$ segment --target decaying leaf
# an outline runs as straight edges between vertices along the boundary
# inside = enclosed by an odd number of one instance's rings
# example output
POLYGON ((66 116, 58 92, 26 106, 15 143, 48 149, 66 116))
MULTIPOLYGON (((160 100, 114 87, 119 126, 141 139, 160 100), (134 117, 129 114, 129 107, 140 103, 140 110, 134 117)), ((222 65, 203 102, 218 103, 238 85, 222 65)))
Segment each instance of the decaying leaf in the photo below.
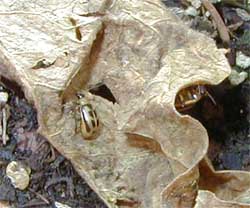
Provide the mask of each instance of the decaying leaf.
MULTIPOLYGON (((248 191, 250 176, 247 172, 226 172, 218 173, 212 170, 207 161, 201 168, 198 164, 206 156, 208 145, 208 137, 205 129, 198 121, 188 116, 182 116, 175 110, 174 102, 177 92, 184 87, 197 83, 218 84, 230 74, 230 68, 222 51, 218 50, 211 39, 186 27, 158 0, 132 1, 123 0, 57 1, 48 0, 45 6, 44 1, 20 0, 13 3, 4 0, 0 7, 1 40, 0 51, 0 73, 7 78, 16 81, 22 86, 26 96, 37 108, 40 127, 39 131, 66 157, 70 160, 79 173, 99 195, 109 207, 152 207, 156 208, 175 207, 202 207, 204 201, 227 207, 240 206, 241 201, 236 198, 248 191), (76 93, 101 83, 111 91, 117 102, 113 103, 102 97, 89 94, 86 96, 100 118, 101 126, 97 136, 91 140, 85 140, 78 129, 81 119, 76 103, 76 93), (205 183, 208 178, 217 180, 212 183, 205 183), (240 191, 234 191, 240 187, 240 191)), ((246 207, 250 207, 249 202, 244 202, 246 207)))
POLYGON ((198 192, 197 201, 195 208, 210 208, 221 207, 238 208, 242 208, 249 207, 245 204, 233 202, 230 202, 222 200, 221 200, 215 196, 216 195, 208 191, 203 191, 205 190, 198 192))

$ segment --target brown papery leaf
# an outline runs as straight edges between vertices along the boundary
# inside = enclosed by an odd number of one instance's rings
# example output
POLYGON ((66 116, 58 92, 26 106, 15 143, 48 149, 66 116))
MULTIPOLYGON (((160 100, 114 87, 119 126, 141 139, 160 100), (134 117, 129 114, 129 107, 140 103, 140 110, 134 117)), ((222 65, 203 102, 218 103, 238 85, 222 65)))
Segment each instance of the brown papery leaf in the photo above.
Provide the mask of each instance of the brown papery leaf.
MULTIPOLYGON (((217 49, 213 40, 188 28, 158 0, 145 1, 109 0, 72 1, 54 0, 42 1, 23 0, 12 3, 5 1, 0 6, 0 33, 1 37, 0 48, 0 74, 17 82, 22 86, 26 96, 37 108, 40 128, 39 132, 48 139, 58 151, 70 160, 78 172, 110 207, 145 207, 149 208, 192 207, 205 200, 214 192, 222 200, 229 200, 226 204, 215 197, 210 197, 210 202, 222 203, 223 207, 232 207, 237 201, 237 197, 246 192, 246 188, 241 188, 239 193, 232 194, 233 188, 239 186, 239 181, 234 178, 245 178, 250 174, 241 172, 231 174, 227 179, 230 188, 226 189, 223 183, 214 184, 215 189, 206 187, 212 184, 199 184, 203 173, 197 164, 205 157, 208 147, 208 138, 206 130, 198 121, 188 116, 181 116, 175 109, 174 104, 175 96, 181 88, 196 83, 218 84, 230 74, 230 68, 222 51, 217 49), (76 93, 101 83, 111 91, 116 100, 116 104, 104 98, 87 92, 86 96, 100 117, 101 127, 93 140, 85 140, 79 131, 80 117, 76 104, 76 93), (207 194, 197 191, 201 188, 208 189, 207 194)), ((211 171, 210 178, 216 177, 218 173, 211 171)))

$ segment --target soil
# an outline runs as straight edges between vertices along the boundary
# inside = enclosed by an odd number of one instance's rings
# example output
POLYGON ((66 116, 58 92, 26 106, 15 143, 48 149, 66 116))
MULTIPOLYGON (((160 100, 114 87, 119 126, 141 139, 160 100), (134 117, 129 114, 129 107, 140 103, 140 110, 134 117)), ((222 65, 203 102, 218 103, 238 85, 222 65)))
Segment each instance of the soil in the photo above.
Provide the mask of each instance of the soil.
POLYGON ((86 207, 97 208, 105 208, 107 207, 97 195, 76 172, 70 162, 57 152, 42 136, 37 133, 38 124, 37 119, 37 114, 35 108, 30 104, 29 104, 16 84, 3 79, 2 81, 5 87, 4 90, 8 92, 9 96, 9 100, 5 108, 9 108, 9 115, 7 133, 10 139, 4 147, 1 141, 0 144, 0 201, 8 201, 10 205, 18 208, 37 207, 41 208, 56 207, 54 202, 59 202, 68 205, 72 208, 82 208, 86 207), (17 161, 21 161, 30 167, 32 171, 30 183, 28 189, 23 191, 14 188, 10 181, 6 176, 5 171, 7 164, 13 160, 17 161))
MULTIPOLYGON (((30 207, 55 207, 55 202, 66 204, 73 208, 82 208, 87 207, 106 208, 106 206, 97 195, 74 170, 70 162, 61 155, 40 135, 37 132, 38 126, 35 107, 28 103, 20 89, 17 85, 6 80, 2 80, 4 89, 9 93, 9 100, 6 106, 9 111, 7 133, 10 139, 5 146, 0 142, 0 201, 8 201, 12 205, 19 208, 30 207), (27 190, 23 191, 16 189, 11 185, 10 180, 6 177, 5 170, 8 163, 14 160, 22 161, 27 164, 32 170, 30 184, 27 190)), ((205 97, 190 110, 182 113, 191 115, 199 120, 204 125, 208 132, 210 141, 209 153, 208 154, 214 165, 215 169, 220 170, 224 169, 245 170, 250 171, 250 132, 249 128, 250 124, 250 81, 248 77, 246 81, 237 86, 232 86, 227 79, 221 84, 217 86, 207 86, 209 92, 216 102, 215 106, 208 97, 205 97)), ((216 6, 227 26, 243 20, 243 24, 235 30, 229 46, 232 50, 228 56, 229 62, 235 67, 235 52, 240 51, 250 55, 250 41, 244 41, 243 37, 250 29, 250 21, 244 20, 236 14, 234 7, 222 4, 216 6)), ((222 43, 211 22, 201 16, 190 18, 186 16, 181 16, 191 22, 192 27, 207 33, 217 41, 218 47, 222 47, 222 43)), ((184 1, 163 1, 169 6, 180 8, 185 7, 184 1)), ((238 71, 245 71, 249 73, 250 69, 243 69, 237 68, 238 71)))

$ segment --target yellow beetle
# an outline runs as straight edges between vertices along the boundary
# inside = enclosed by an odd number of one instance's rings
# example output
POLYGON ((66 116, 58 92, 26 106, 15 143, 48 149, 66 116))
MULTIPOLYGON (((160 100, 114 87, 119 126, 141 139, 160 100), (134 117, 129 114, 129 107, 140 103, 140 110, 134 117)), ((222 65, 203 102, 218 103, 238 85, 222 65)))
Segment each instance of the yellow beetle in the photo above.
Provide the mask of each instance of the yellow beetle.
POLYGON ((199 85, 193 85, 183 89, 177 94, 175 101, 175 105, 176 109, 180 111, 184 111, 189 109, 193 107, 193 105, 202 99, 203 97, 208 96, 214 104, 216 104, 215 100, 213 98, 207 90, 205 86, 203 85, 197 84, 199 85))
POLYGON ((85 138, 83 139, 88 139, 92 137, 97 131, 99 127, 99 120, 96 112, 93 107, 88 101, 85 97, 84 94, 78 93, 77 92, 78 102, 80 107, 81 123, 80 127, 82 135, 85 138))

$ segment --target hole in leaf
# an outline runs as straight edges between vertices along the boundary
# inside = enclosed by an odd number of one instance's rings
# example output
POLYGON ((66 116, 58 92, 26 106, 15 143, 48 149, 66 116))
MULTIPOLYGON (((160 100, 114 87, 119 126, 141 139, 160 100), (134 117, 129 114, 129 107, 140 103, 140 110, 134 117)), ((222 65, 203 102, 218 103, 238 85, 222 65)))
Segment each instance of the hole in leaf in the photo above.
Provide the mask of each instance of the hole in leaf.
POLYGON ((180 112, 184 112, 191 109, 195 106, 195 104, 202 100, 204 98, 209 98, 214 105, 216 105, 216 102, 211 94, 208 89, 209 89, 209 87, 208 85, 200 84, 196 84, 189 86, 180 90, 177 95, 175 99, 175 105, 176 109, 180 112))
MULTIPOLYGON (((206 88, 217 104, 214 104, 208 96, 204 96, 197 102, 192 105, 190 105, 188 109, 176 108, 181 114, 189 115, 200 121, 207 131, 209 136, 209 146, 208 155, 216 170, 250 170, 249 153, 250 155, 250 139, 249 135, 250 129, 250 86, 249 82, 245 82, 237 86, 230 85, 229 81, 225 80, 224 82, 216 86, 210 86, 206 85, 206 88)), ((183 89, 187 90, 188 88, 183 89)))
POLYGON ((104 84, 101 84, 95 87, 90 89, 89 92, 90 92, 95 95, 99 96, 108 100, 114 103, 116 103, 116 100, 110 89, 104 84))

